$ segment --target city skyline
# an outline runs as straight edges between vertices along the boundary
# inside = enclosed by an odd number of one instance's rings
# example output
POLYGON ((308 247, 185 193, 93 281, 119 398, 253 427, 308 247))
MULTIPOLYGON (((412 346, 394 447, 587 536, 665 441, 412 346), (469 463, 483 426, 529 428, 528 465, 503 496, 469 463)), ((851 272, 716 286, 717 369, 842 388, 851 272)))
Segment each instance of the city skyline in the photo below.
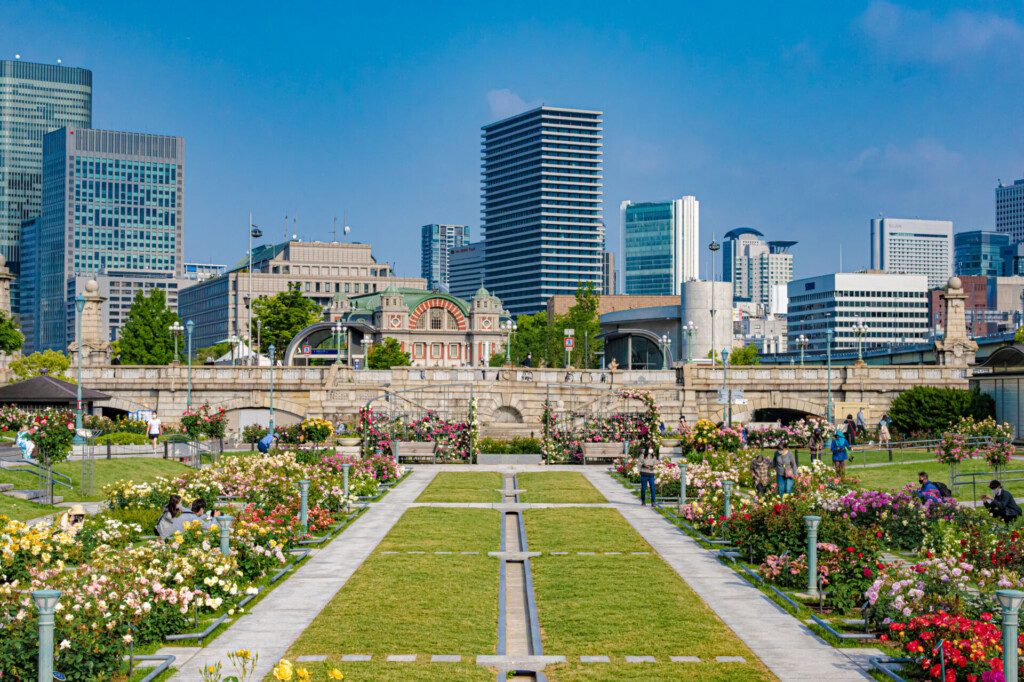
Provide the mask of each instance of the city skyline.
POLYGON ((269 237, 294 231, 305 239, 330 240, 333 218, 348 210, 353 239, 374 243, 381 257, 412 276, 419 259, 414 230, 433 220, 480 228, 479 127, 540 103, 605 111, 605 221, 608 247, 617 253, 619 236, 612 211, 623 198, 693 195, 701 197, 704 240, 744 224, 800 242, 795 254, 796 277, 838 269, 838 248, 842 244, 846 269, 868 266, 866 220, 879 214, 952 220, 957 230, 994 229, 994 187, 1020 177, 1024 134, 1011 128, 995 138, 984 132, 990 112, 1018 109, 1020 91, 1001 86, 1010 75, 1024 37, 1024 9, 864 2, 825 12, 810 5, 777 13, 752 5, 750 21, 735 25, 721 10, 689 11, 685 25, 669 20, 683 10, 666 6, 619 9, 581 21, 574 8, 413 8, 404 13, 337 8, 314 10, 294 18, 274 7, 246 16, 220 8, 199 21, 187 4, 163 14, 122 15, 111 3, 80 9, 14 2, 0 38, 24 60, 79 66, 94 72, 94 127, 181 135, 190 141, 191 163, 185 256, 192 260, 230 260, 243 253, 249 207, 269 237), (863 116, 865 101, 886 101, 885 115, 863 116), (627 89, 652 93, 645 102, 622 96, 627 89), (439 31, 438 40, 420 41, 423 25, 439 31), (180 31, 162 33, 164 21, 180 21, 180 31), (389 201, 395 185, 403 186, 401 201, 389 201), (771 93, 755 87, 771 78, 771 93), (253 58, 253 44, 267 57, 253 58))

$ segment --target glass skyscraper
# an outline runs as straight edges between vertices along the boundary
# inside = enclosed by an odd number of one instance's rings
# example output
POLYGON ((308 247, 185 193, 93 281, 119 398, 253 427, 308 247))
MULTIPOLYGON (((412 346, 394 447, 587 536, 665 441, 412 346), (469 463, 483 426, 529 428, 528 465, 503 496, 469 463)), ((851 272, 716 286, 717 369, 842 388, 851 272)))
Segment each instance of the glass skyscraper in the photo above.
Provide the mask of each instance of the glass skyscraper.
MULTIPOLYGON (((100 273, 138 282, 138 289, 157 285, 154 274, 171 279, 182 275, 185 148, 183 138, 136 133, 104 131, 79 128, 63 128, 46 135, 44 143, 42 207, 37 234, 39 243, 31 312, 36 314, 35 338, 25 340, 31 350, 64 349, 70 340, 69 321, 74 318, 69 309, 68 281, 77 275, 100 273)), ((135 291, 122 291, 129 299, 135 291)))
POLYGON ((954 270, 956 275, 963 276, 975 275, 990 276, 1001 276, 1006 274, 1004 266, 1004 255, 1011 244, 1010 235, 988 231, 978 230, 954 234, 954 270))
POLYGON ((460 247, 469 242, 470 231, 468 226, 458 225, 430 224, 421 227, 421 277, 427 280, 427 288, 431 290, 441 289, 448 290, 450 283, 450 253, 452 249, 460 247))
MULTIPOLYGON (((92 126, 92 73, 88 69, 0 59, 0 250, 14 273, 20 273, 20 233, 22 222, 36 217, 41 210, 43 138, 47 133, 63 126, 88 127, 92 126)), ((11 300, 15 311, 19 310, 17 279, 11 300)))
POLYGON ((699 202, 692 195, 672 201, 635 203, 625 200, 620 206, 620 220, 622 247, 623 292, 628 295, 680 295, 682 282, 698 278, 699 256, 699 202))
POLYGON ((602 112, 543 106, 483 127, 482 172, 483 230, 486 243, 486 283, 512 314, 528 314, 543 310, 552 294, 573 294, 580 282, 590 281, 601 291, 604 244, 604 227, 601 219, 602 201, 602 112))

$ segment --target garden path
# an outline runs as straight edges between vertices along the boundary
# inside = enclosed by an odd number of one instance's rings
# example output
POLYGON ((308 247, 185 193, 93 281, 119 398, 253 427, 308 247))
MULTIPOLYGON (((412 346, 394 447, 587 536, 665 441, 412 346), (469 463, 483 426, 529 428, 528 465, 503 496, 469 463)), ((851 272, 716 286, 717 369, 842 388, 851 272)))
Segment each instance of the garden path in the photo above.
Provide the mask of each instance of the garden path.
POLYGON ((614 504, 626 519, 676 572, 781 680, 788 682, 805 680, 839 682, 872 679, 851 656, 819 639, 808 627, 782 610, 763 594, 717 560, 714 553, 703 549, 696 542, 673 527, 650 508, 640 506, 632 494, 608 475, 607 470, 586 468, 583 475, 614 504))
POLYGON ((337 538, 321 549, 287 579, 211 643, 188 658, 180 657, 173 663, 179 670, 171 679, 182 682, 202 682, 201 670, 206 664, 220 662, 227 665, 227 653, 244 648, 259 654, 259 665, 253 679, 262 679, 324 607, 344 585, 435 476, 438 469, 417 466, 409 476, 380 501, 375 503, 337 538))

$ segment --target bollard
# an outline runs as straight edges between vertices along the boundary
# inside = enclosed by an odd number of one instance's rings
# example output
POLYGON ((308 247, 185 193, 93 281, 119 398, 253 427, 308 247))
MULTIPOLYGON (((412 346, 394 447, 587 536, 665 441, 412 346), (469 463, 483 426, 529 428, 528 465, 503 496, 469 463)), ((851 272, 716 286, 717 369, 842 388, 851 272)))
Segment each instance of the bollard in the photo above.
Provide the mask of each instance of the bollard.
POLYGON ((298 482, 300 493, 300 500, 299 521, 304 533, 308 530, 308 492, 311 480, 303 479, 298 482))
POLYGON ((687 494, 687 463, 679 463, 680 479, 680 493, 678 507, 679 505, 680 512, 686 504, 687 494))
POLYGON ((1016 590, 997 590, 996 595, 1002 610, 1002 629, 1004 680, 1018 680, 1018 642, 1019 610, 1024 598, 1024 592, 1016 590))
POLYGON ((731 494, 734 483, 726 479, 722 484, 724 492, 724 515, 727 520, 731 513, 731 494))
POLYGON ((231 529, 234 518, 228 515, 222 515, 214 518, 219 527, 220 535, 220 551, 225 556, 230 555, 230 539, 231 529))
POLYGON ((54 640, 55 610, 61 595, 61 591, 44 589, 31 592, 32 597, 38 612, 38 638, 39 642, 38 659, 38 682, 51 682, 54 678, 53 666, 54 658, 54 640))
POLYGON ((343 472, 343 488, 346 498, 349 494, 349 477, 350 463, 346 462, 342 464, 343 472))
POLYGON ((819 516, 805 516, 804 519, 807 529, 807 556, 808 574, 807 591, 809 595, 818 596, 817 577, 817 532, 821 519, 819 516))

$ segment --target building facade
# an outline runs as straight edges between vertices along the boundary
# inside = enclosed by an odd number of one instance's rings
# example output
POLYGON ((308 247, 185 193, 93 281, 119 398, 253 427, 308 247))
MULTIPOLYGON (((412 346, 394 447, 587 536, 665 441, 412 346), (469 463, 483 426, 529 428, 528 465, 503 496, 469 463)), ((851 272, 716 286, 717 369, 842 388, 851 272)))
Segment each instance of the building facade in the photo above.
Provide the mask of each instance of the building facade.
POLYGON ((691 195, 672 201, 634 203, 627 200, 620 204, 620 222, 623 293, 630 295, 680 295, 682 282, 699 278, 699 202, 691 195))
POLYGON ((1024 241, 1024 179, 1019 179, 1014 181, 1012 185, 1004 185, 1000 182, 995 191, 995 226, 996 232, 1008 235, 1013 243, 1018 243, 1024 241))
POLYGON ((730 231, 723 237, 723 281, 732 282, 733 298, 738 302, 751 302, 760 308, 762 315, 771 308, 773 287, 784 286, 793 279, 793 256, 787 250, 797 243, 790 241, 766 241, 760 231, 750 227, 740 227, 730 231))
POLYGON ((543 106, 483 127, 483 230, 486 243, 486 265, 487 285, 515 315, 541 311, 551 295, 573 293, 581 281, 592 281, 600 290, 605 243, 602 219, 602 112, 543 106))
POLYGON ((603 255, 603 278, 601 291, 602 295, 614 295, 618 293, 617 286, 617 275, 615 259, 615 253, 606 250, 603 255))
POLYGON ((474 242, 452 249, 450 254, 449 277, 449 293, 459 298, 467 300, 485 283, 485 242, 474 242))
POLYGON ((828 331, 833 333, 832 350, 857 350, 859 339, 855 326, 867 326, 862 338, 864 349, 885 346, 923 342, 928 338, 928 278, 924 275, 908 275, 870 271, 858 273, 837 273, 791 281, 788 286, 787 337, 792 340, 804 334, 808 340, 807 352, 821 356, 826 352, 828 331))
MULTIPOLYGON (((988 277, 979 275, 958 275, 965 296, 964 307, 967 333, 971 336, 985 336, 988 332, 987 322, 988 318, 988 277)), ((930 289, 928 294, 929 312, 929 325, 935 337, 941 337, 946 324, 945 317, 945 303, 943 297, 946 288, 930 289)))
POLYGON ((450 254, 452 250, 461 247, 470 241, 470 231, 468 226, 461 225, 429 224, 421 227, 421 277, 426 280, 428 289, 448 291, 450 286, 450 254))
POLYGON ((215 264, 205 263, 187 262, 183 264, 182 276, 185 280, 194 281, 202 281, 223 274, 226 270, 227 266, 223 264, 215 264))
POLYGON ((369 244, 291 241, 255 247, 252 256, 253 264, 251 278, 248 272, 249 258, 245 257, 223 274, 197 283, 181 291, 179 297, 179 314, 182 320, 194 322, 193 348, 202 348, 223 341, 233 335, 247 338, 250 319, 250 302, 262 296, 271 296, 285 291, 291 286, 297 286, 306 297, 315 301, 326 311, 337 302, 351 297, 379 292, 392 284, 398 287, 425 290, 426 283, 424 279, 394 277, 389 264, 376 262, 369 244))
POLYGON ((927 276, 929 289, 944 287, 953 273, 953 223, 949 221, 891 218, 877 218, 870 221, 871 253, 871 269, 896 274, 918 274, 927 276))
POLYGON ((365 368, 367 356, 372 346, 394 337, 409 356, 413 367, 449 367, 486 366, 493 354, 506 352, 508 334, 501 326, 506 319, 501 301, 480 287, 469 301, 443 292, 389 286, 380 291, 338 300, 327 320, 308 327, 295 337, 284 355, 285 364, 304 365, 340 362, 348 366, 365 368), (340 336, 335 335, 334 324, 340 322, 342 330, 340 336))
POLYGON ((36 322, 32 339, 26 339, 26 350, 65 349, 74 336, 73 287, 68 285, 76 276, 108 273, 149 282, 162 278, 168 286, 181 275, 183 242, 185 150, 183 138, 147 134, 64 127, 45 135, 42 205, 35 247, 36 263, 31 299, 23 300, 23 314, 35 314, 36 322))
POLYGON ((996 232, 978 230, 958 233, 954 235, 954 268, 956 276, 1001 276, 1009 273, 1005 272, 1005 257, 1011 244, 1009 235, 996 232))
MULTIPOLYGON (((0 251, 15 274, 20 274, 20 231, 22 222, 40 214, 42 189, 43 139, 46 134, 61 127, 90 127, 92 123, 92 73, 87 69, 0 59, 0 251)), ((18 313, 20 283, 15 281, 13 308, 18 313)))

